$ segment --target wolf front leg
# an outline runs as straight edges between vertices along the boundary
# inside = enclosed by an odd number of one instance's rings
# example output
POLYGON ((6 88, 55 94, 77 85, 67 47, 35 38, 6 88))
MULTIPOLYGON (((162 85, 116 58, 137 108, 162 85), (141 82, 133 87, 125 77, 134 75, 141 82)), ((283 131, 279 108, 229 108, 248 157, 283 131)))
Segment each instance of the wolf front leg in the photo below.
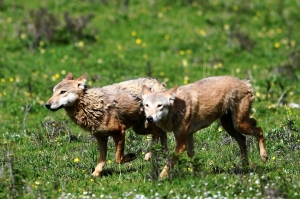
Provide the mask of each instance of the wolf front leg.
POLYGON ((95 136, 95 137, 97 141, 98 147, 100 154, 98 163, 96 167, 95 168, 94 172, 91 174, 95 177, 100 176, 101 173, 104 167, 106 162, 107 148, 108 137, 100 137, 96 135, 95 136))
MULTIPOLYGON (((174 132, 175 139, 176 141, 176 145, 175 152, 176 152, 175 156, 171 157, 167 164, 164 167, 159 176, 160 179, 162 179, 166 178, 169 174, 170 169, 174 168, 175 163, 178 161, 179 155, 183 153, 187 146, 188 140, 190 141, 194 138, 192 137, 187 136, 187 132, 183 131, 185 132, 174 132)), ((194 145, 190 146, 188 146, 192 148, 193 146, 194 145)), ((191 155, 193 155, 192 152, 191 155)))
MULTIPOLYGON (((151 131, 152 135, 152 141, 151 146, 152 146, 158 143, 159 139, 162 147, 164 151, 168 151, 167 140, 167 136, 166 132, 162 130, 153 123, 152 124, 148 124, 149 126, 152 125, 151 131)), ((145 156, 144 160, 149 161, 152 156, 152 152, 150 151, 148 151, 145 156)))
POLYGON ((136 154, 132 153, 124 155, 125 137, 125 130, 126 130, 125 126, 123 127, 122 127, 121 131, 116 132, 113 136, 112 136, 115 143, 116 149, 116 163, 123 163, 131 161, 137 158, 136 154))

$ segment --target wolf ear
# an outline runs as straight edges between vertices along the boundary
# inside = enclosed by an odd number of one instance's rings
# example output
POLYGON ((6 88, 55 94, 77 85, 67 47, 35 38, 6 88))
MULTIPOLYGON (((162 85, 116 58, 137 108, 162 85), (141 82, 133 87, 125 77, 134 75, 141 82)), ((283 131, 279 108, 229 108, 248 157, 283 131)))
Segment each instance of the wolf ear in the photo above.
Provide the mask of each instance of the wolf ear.
POLYGON ((86 81, 87 73, 84 73, 82 76, 77 79, 78 85, 78 86, 80 89, 84 89, 86 84, 85 85, 86 81))
POLYGON ((175 100, 176 96, 176 91, 177 93, 178 86, 177 85, 172 88, 166 91, 166 92, 170 97, 169 98, 170 104, 173 104, 175 100))
POLYGON ((72 73, 70 71, 64 79, 65 80, 74 80, 74 77, 72 73))
POLYGON ((143 85, 142 89, 142 93, 143 95, 152 93, 152 92, 149 87, 148 87, 145 85, 143 85))

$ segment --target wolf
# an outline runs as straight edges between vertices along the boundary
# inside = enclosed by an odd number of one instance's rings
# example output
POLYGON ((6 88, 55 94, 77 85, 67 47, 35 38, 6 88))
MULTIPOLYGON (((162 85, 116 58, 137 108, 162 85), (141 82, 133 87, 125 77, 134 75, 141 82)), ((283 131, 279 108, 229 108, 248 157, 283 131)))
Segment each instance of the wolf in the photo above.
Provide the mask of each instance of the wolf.
MULTIPOLYGON (((189 157, 194 157, 194 147, 193 134, 199 130, 208 127, 215 121, 219 119, 226 132, 236 140, 240 149, 242 163, 248 166, 248 161, 246 143, 246 137, 242 134, 255 136, 258 139, 261 161, 266 162, 268 158, 262 129, 256 126, 256 120, 250 117, 252 103, 254 99, 253 90, 249 81, 227 76, 220 76, 216 77, 209 77, 187 85, 179 87, 176 86, 166 91, 152 92, 145 84, 142 89, 142 101, 148 123, 154 123, 163 130, 167 132, 173 131, 176 142, 175 152, 180 154, 186 149, 189 157)), ((171 160, 164 168, 160 174, 160 178, 167 177, 170 167, 175 164, 175 160, 171 160)))
POLYGON ((167 136, 165 132, 160 129, 154 124, 146 124, 141 102, 142 90, 142 86, 146 85, 154 91, 161 91, 165 90, 165 84, 153 78, 140 78, 110 85, 100 88, 91 88, 86 85, 87 72, 77 79, 75 79, 72 73, 68 73, 66 77, 53 88, 53 96, 45 103, 45 107, 52 111, 56 111, 63 108, 72 121, 80 127, 89 132, 94 136, 97 141, 100 154, 98 163, 92 175, 99 176, 104 168, 106 161, 108 136, 111 136, 115 142, 116 150, 115 162, 122 163, 131 161, 136 158, 136 154, 124 154, 125 136, 125 130, 131 127, 135 133, 144 135, 149 134, 153 134, 153 142, 157 142, 159 137, 164 148, 167 149, 167 136))

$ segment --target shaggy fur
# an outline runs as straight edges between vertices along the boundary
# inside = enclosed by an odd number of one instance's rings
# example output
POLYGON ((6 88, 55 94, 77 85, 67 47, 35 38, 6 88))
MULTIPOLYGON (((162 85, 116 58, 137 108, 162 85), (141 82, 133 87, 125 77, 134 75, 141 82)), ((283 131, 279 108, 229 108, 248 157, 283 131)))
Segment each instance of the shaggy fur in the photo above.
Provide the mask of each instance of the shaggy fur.
MULTIPOLYGON (((243 134, 255 136, 258 140, 260 151, 260 157, 264 163, 268 158, 265 146, 262 129, 256 126, 256 120, 250 117, 251 105, 254 98, 252 88, 249 81, 244 81, 233 77, 223 76, 220 77, 212 77, 201 80, 194 83, 179 87, 175 87, 167 91, 159 92, 153 92, 146 86, 143 87, 143 103, 146 115, 147 121, 156 123, 162 129, 166 131, 173 131, 176 142, 176 152, 181 153, 187 148, 188 154, 191 158, 194 154, 194 148, 193 133, 212 124, 215 120, 220 119, 223 128, 237 141, 240 148, 242 163, 248 164, 246 144, 246 138, 243 134)), ((167 164, 160 175, 161 178, 168 175, 169 166, 167 164)))
POLYGON ((66 112, 73 122, 85 130, 91 132, 97 141, 100 153, 99 161, 92 175, 99 176, 106 162, 107 146, 108 136, 112 136, 116 146, 116 163, 122 163, 130 161, 136 158, 136 154, 128 154, 124 155, 125 135, 125 130, 131 127, 138 134, 153 134, 153 141, 157 143, 159 136, 165 149, 167 148, 166 133, 158 128, 155 124, 145 124, 145 115, 142 109, 141 98, 142 85, 147 85, 154 91, 160 91, 165 90, 165 85, 155 79, 147 78, 141 78, 127 81, 100 88, 90 88, 85 85, 86 78, 86 74, 75 80, 73 76, 70 72, 63 80, 54 87, 52 96, 45 105, 49 109, 53 111, 64 108, 66 112))

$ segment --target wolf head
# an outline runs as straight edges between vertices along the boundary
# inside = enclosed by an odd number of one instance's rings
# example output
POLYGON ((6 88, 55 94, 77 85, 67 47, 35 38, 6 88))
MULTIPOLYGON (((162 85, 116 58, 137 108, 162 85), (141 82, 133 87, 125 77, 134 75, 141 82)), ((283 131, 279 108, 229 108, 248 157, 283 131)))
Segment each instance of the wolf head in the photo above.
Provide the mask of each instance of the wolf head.
POLYGON ((155 123, 159 121, 164 120, 167 115, 168 115, 170 106, 172 106, 175 100, 176 96, 176 92, 178 87, 176 86, 169 90, 162 92, 152 92, 148 87, 144 85, 142 89, 142 93, 143 93, 142 97, 142 101, 146 117, 147 122, 151 123, 153 122, 155 123))
POLYGON ((72 73, 68 73, 66 77, 59 83, 54 87, 53 92, 53 96, 46 102, 45 107, 51 110, 51 111, 55 111, 61 108, 68 107, 72 105, 78 98, 85 88, 85 85, 87 73, 83 74, 82 76, 77 79, 74 79, 74 77, 72 73))

